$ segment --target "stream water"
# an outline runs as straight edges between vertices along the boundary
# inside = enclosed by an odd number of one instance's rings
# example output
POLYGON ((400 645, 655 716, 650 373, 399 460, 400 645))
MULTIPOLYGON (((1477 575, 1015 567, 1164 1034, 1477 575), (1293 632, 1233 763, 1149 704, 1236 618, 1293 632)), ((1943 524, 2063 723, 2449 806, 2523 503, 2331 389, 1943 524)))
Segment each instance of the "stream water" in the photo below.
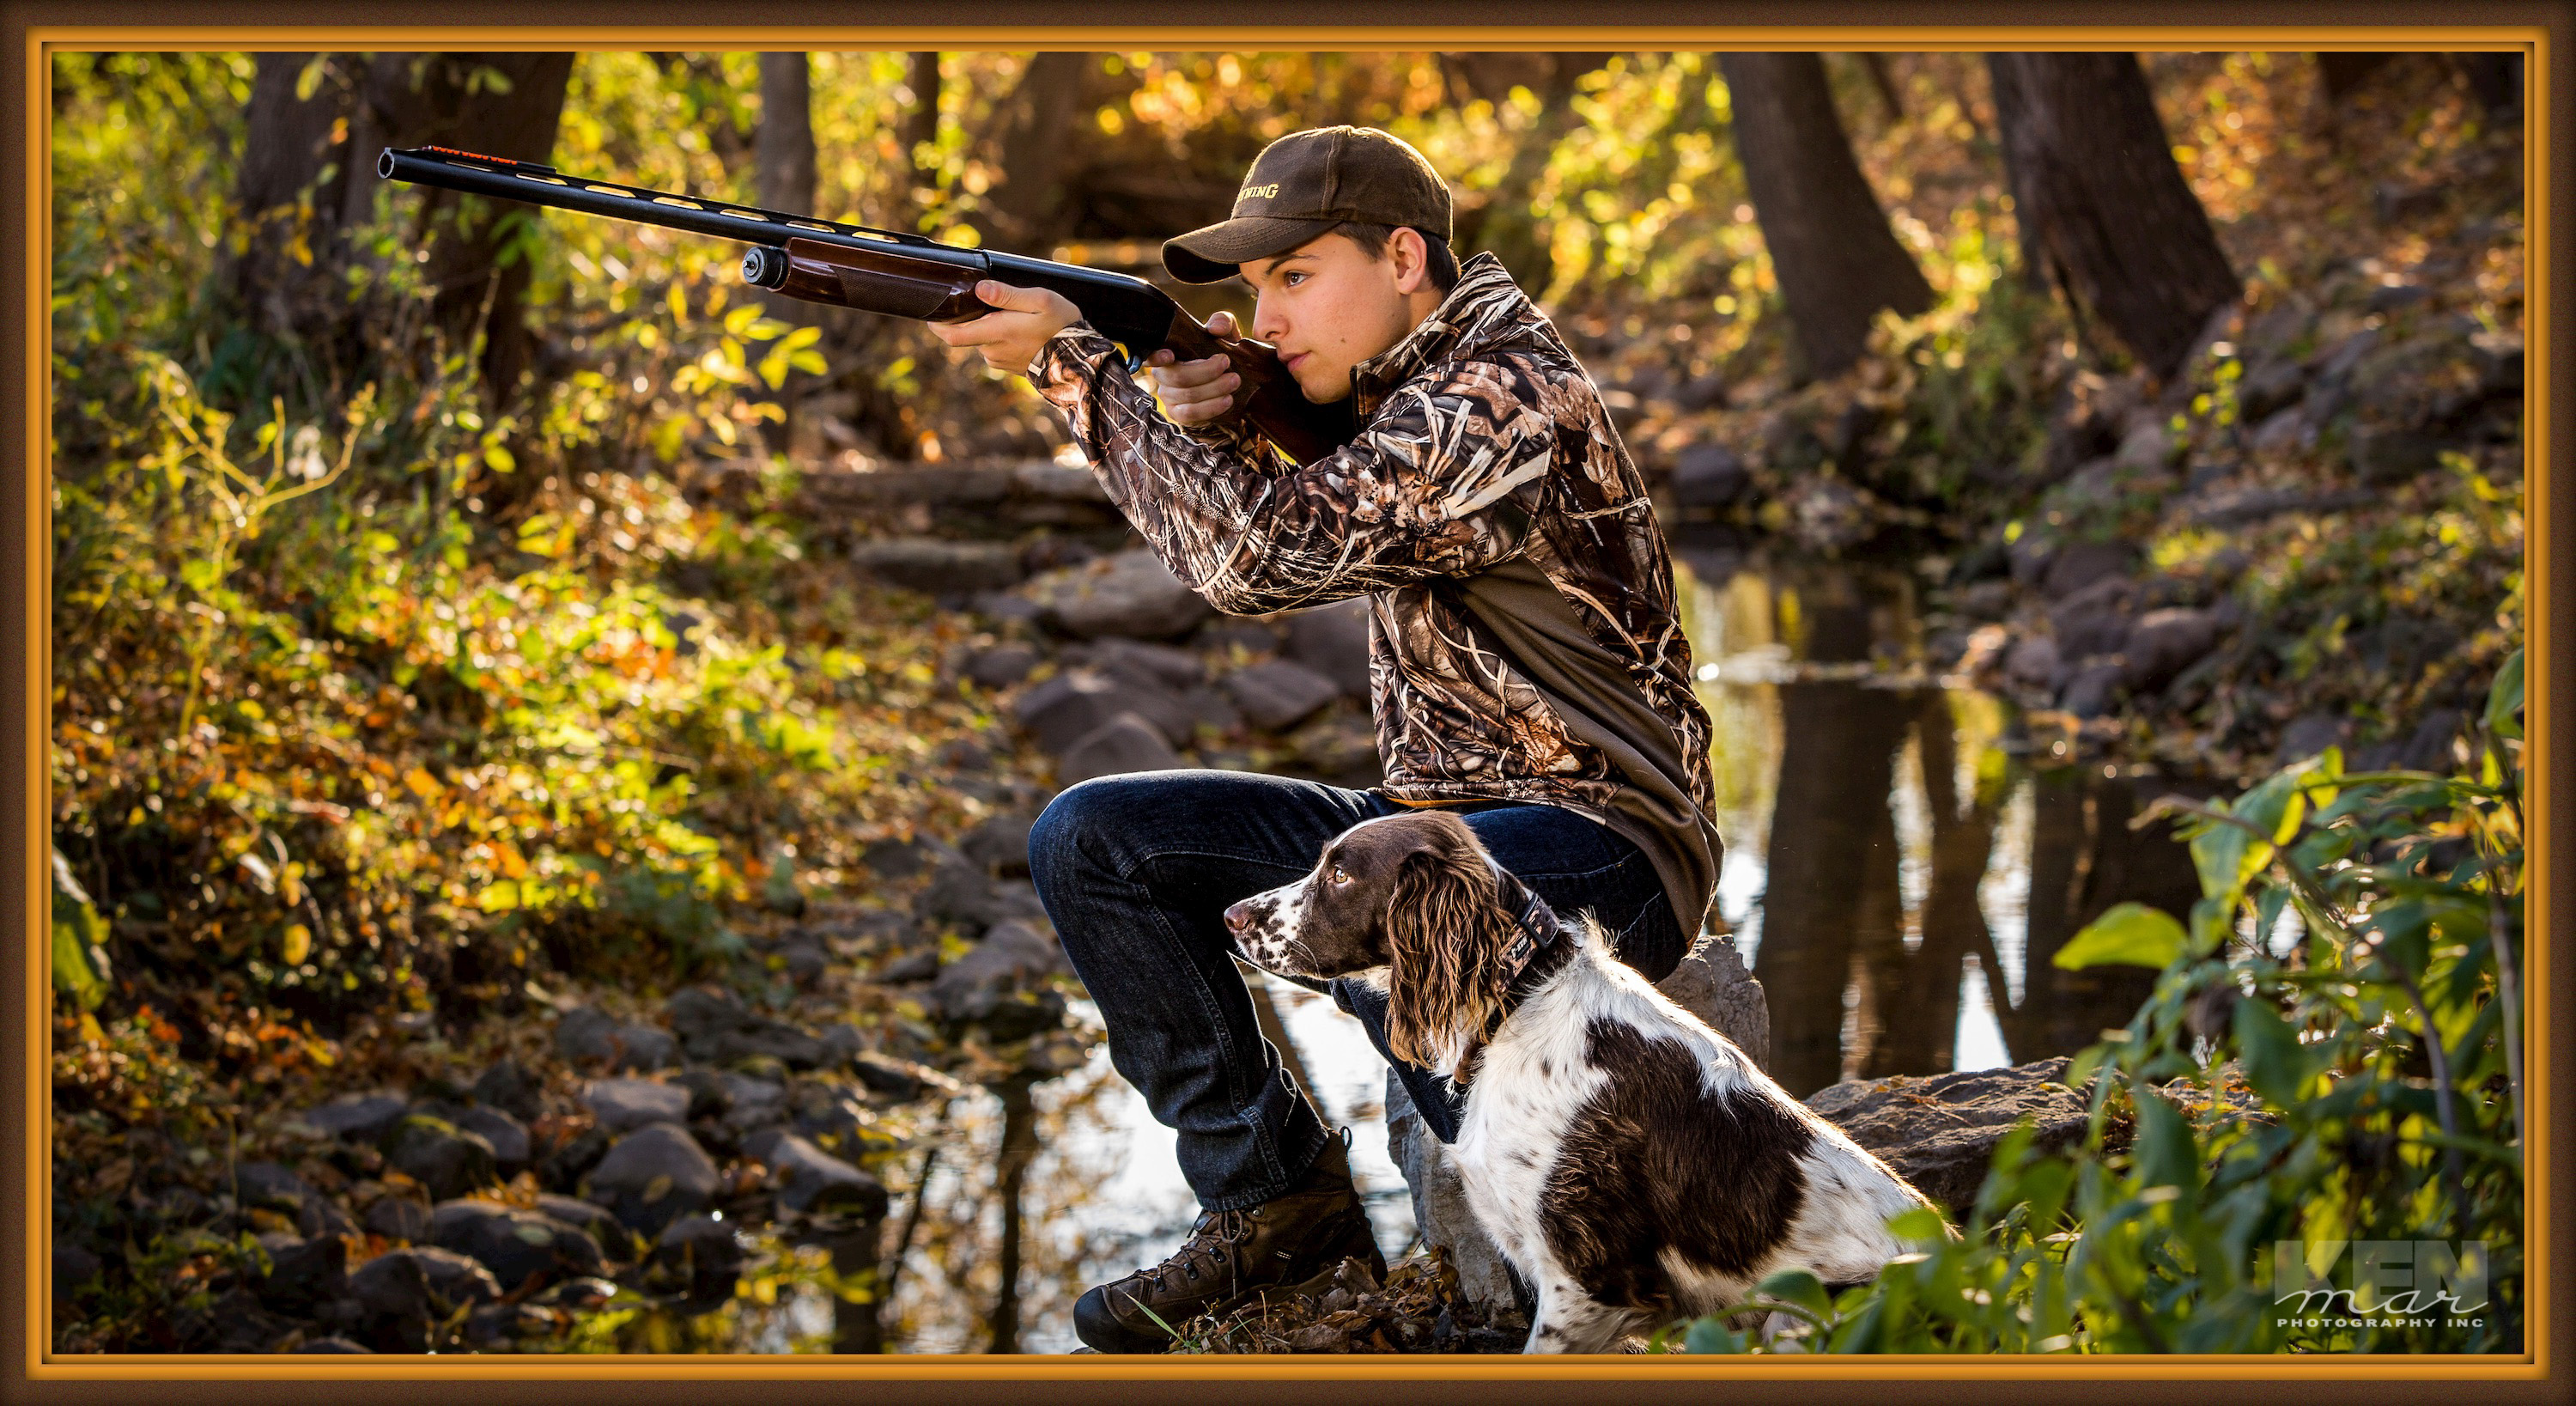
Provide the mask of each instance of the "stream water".
MULTIPOLYGON (((2147 773, 2070 762, 2066 748, 2003 701, 1925 672, 1916 584, 1903 568, 1768 559, 1728 543, 1679 541, 1675 575, 1709 713, 1724 858, 1718 909, 1770 1002, 1772 1074, 1798 1096, 1840 1079, 1972 1069, 2072 1053, 2130 1017, 2152 980, 2143 970, 2059 971, 2048 958, 2093 916, 2126 899, 2183 911, 2198 893, 2185 853, 2158 828, 2131 830, 2129 819, 2168 784, 2147 773)), ((1027 1091, 1018 1110, 982 1091, 954 1103, 943 1157, 929 1176, 922 1222, 885 1321, 898 1351, 1072 1351, 1071 1303, 1087 1285, 1161 1258, 1181 1242, 1197 1209, 1172 1160, 1173 1137, 1110 1067, 1103 1044, 1082 1069, 1027 1091), (1015 1252, 1003 1246, 1006 1145, 1027 1137, 1015 1252), (1006 1258, 1019 1266, 1011 1294, 999 1279, 1006 1258)), ((1266 990, 1327 1119, 1353 1129, 1352 1165, 1390 1260, 1411 1246, 1411 1202, 1386 1150, 1383 1065, 1354 1021, 1325 998, 1246 969, 1266 990)), ((919 1190, 895 1185, 898 1221, 919 1190)))

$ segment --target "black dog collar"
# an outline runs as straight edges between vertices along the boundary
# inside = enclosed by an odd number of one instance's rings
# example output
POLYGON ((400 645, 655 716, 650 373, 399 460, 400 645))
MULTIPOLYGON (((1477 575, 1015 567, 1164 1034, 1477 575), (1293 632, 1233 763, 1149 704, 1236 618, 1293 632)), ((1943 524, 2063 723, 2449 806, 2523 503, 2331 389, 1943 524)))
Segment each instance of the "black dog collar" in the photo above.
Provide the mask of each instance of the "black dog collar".
POLYGON ((1562 924, 1551 908, 1538 893, 1507 872, 1503 876, 1503 903, 1512 914, 1518 934, 1504 952, 1507 966, 1507 1004, 1515 1004, 1539 980, 1561 965, 1566 949, 1561 942, 1562 924), (1516 903, 1511 896, 1515 890, 1519 895, 1516 903))

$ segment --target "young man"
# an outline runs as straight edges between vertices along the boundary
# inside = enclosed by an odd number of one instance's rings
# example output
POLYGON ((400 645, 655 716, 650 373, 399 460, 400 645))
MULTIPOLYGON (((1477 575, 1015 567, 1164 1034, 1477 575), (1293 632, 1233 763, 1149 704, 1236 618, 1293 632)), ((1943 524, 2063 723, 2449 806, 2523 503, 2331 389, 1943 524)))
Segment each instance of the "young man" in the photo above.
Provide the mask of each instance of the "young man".
MULTIPOLYGON (((1583 369, 1491 253, 1453 260, 1450 191, 1415 148, 1376 129, 1336 127, 1281 137, 1258 156, 1228 220, 1167 242, 1165 265, 1184 282, 1241 275, 1259 294, 1251 334, 1274 345, 1310 401, 1355 397, 1359 436, 1326 458, 1295 466, 1228 412, 1240 380, 1218 358, 1175 365, 1166 351, 1152 359, 1166 411, 1125 373, 1117 351, 1059 295, 987 282, 977 293, 1000 310, 938 334, 1028 378, 1064 416, 1113 500, 1178 577, 1226 613, 1257 614, 1369 597, 1374 714, 1386 781, 1366 793, 1256 774, 1183 770, 1097 778, 1064 791, 1041 816, 1030 839, 1033 876, 1069 957, 1104 1016, 1114 1064, 1178 1134, 1178 1160, 1204 1210, 1186 1244, 1162 1263, 1092 1289, 1076 1304, 1076 1332, 1099 1351, 1158 1351, 1170 1341, 1161 1327, 1326 1275, 1347 1255, 1383 1269, 1343 1149, 1261 1037, 1222 914, 1231 903, 1307 872, 1329 839, 1362 820, 1425 804, 1457 807, 1497 860, 1567 916, 1590 909, 1616 935, 1620 957, 1652 979, 1668 974, 1700 930, 1718 873, 1705 713, 1696 698, 1666 550, 1643 486, 1583 369)), ((1453 1140, 1458 1106, 1443 1080, 1397 1065, 1434 1135, 1453 1140)), ((1386 1054, 1383 994, 1345 979, 1332 992, 1386 1054)))

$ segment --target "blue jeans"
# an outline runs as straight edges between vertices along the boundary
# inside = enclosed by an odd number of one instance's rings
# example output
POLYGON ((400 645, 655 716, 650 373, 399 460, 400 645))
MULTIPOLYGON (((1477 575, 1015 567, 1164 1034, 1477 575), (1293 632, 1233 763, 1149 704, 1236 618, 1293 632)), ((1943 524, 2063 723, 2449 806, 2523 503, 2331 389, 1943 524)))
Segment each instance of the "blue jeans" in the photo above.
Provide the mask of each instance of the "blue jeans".
MULTIPOLYGON (((1310 871, 1328 840, 1360 821, 1406 809, 1381 795, 1293 779, 1213 770, 1173 770, 1097 778, 1061 792, 1035 823, 1028 849, 1035 885, 1066 952, 1104 1018, 1113 1065, 1145 1098, 1158 1120, 1177 1130, 1180 1170, 1206 1210, 1242 1209, 1271 1199, 1295 1185, 1331 1135, 1261 1034, 1222 914, 1230 904, 1310 871)), ((1489 852, 1568 920, 1588 909, 1616 939, 1619 958, 1654 980, 1670 973, 1687 947, 1650 860, 1630 842, 1582 815, 1544 805, 1485 803, 1460 810, 1489 852)), ((1396 1069, 1435 1137, 1454 1142, 1460 1106, 1445 1080, 1387 1056, 1383 998, 1345 978, 1327 988, 1396 1069)))

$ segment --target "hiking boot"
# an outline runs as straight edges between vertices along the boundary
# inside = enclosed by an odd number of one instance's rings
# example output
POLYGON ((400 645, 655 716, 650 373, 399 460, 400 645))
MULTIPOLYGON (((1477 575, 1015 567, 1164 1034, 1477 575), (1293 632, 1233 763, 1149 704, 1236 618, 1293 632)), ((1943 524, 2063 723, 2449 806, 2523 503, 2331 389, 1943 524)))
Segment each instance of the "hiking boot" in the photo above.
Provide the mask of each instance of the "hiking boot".
POLYGON ((1276 1198, 1246 1209, 1202 1213, 1184 1244, 1163 1262, 1088 1290, 1074 1306, 1074 1329, 1084 1343, 1103 1353, 1159 1353, 1170 1347, 1183 1323, 1206 1313, 1225 1314, 1262 1296, 1321 1291, 1345 1258, 1357 1258, 1381 1280, 1387 1271, 1348 1167, 1345 1132, 1331 1139, 1301 1181, 1276 1198))

